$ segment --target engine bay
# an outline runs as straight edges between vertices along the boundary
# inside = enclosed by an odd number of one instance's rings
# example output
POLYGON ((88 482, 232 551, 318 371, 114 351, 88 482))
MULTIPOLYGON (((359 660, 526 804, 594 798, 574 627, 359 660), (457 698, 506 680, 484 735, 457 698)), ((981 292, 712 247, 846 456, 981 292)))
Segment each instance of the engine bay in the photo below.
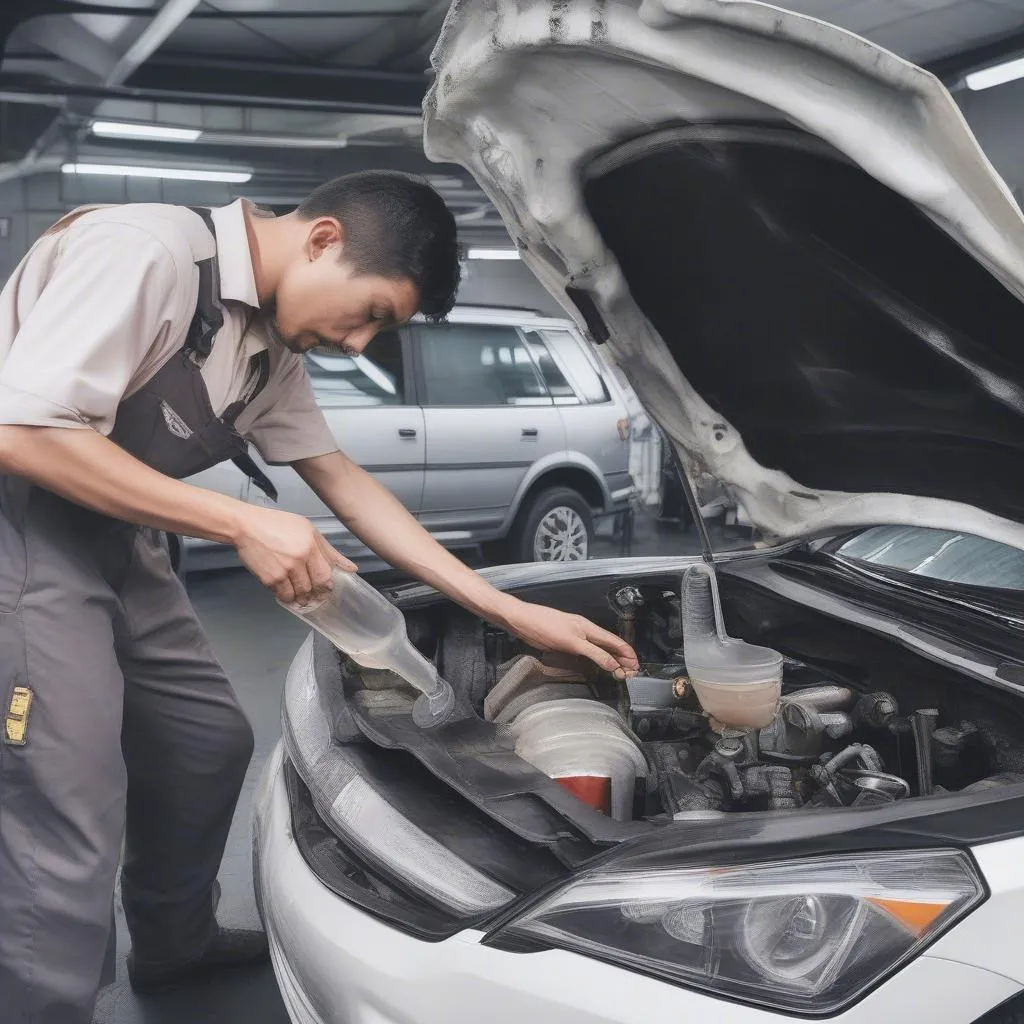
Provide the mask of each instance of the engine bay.
MULTIPOLYGON (((715 720, 702 705, 683 656, 684 612, 680 588, 660 582, 620 582, 603 589, 604 621, 636 649, 642 672, 625 684, 587 663, 537 655, 500 630, 482 625, 478 635, 464 618, 449 621, 438 647, 439 666, 481 715, 509 737, 518 755, 587 805, 619 821, 662 821, 712 818, 731 813, 867 807, 953 792, 971 792, 1024 782, 1024 725, 1015 699, 958 676, 945 666, 932 666, 885 641, 734 581, 725 580, 723 596, 731 633, 753 642, 770 644, 782 654, 782 686, 768 723, 758 728, 733 728, 715 720)), ((578 610, 594 615, 594 594, 578 610)))

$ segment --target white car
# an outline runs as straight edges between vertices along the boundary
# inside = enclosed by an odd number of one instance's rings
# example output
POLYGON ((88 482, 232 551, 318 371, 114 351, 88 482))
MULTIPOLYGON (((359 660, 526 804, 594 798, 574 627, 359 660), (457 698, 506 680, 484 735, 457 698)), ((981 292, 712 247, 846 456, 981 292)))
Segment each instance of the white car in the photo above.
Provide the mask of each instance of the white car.
POLYGON ((429 730, 413 722, 414 693, 395 676, 361 667, 317 635, 303 644, 286 678, 282 741, 261 782, 254 828, 257 891, 282 991, 295 1024, 648 1024, 652 1021, 768 1022, 814 1018, 861 1024, 916 1019, 936 1024, 1024 1022, 1024 588, 1024 219, 938 80, 889 53, 825 23, 746 0, 557 0, 465 0, 453 6, 434 57, 436 77, 424 109, 428 153, 467 166, 498 206, 527 263, 622 369, 688 471, 717 479, 755 529, 751 549, 716 553, 702 529, 703 559, 638 559, 504 567, 489 578, 528 599, 579 612, 618 630, 635 645, 644 671, 625 691, 608 676, 536 662, 518 643, 420 586, 394 592, 412 638, 456 692, 457 714, 429 730), (741 729, 708 719, 691 641, 702 623, 715 644, 766 666, 762 694, 782 676, 781 693, 741 729), (679 590, 684 570, 714 562, 721 614, 679 590))

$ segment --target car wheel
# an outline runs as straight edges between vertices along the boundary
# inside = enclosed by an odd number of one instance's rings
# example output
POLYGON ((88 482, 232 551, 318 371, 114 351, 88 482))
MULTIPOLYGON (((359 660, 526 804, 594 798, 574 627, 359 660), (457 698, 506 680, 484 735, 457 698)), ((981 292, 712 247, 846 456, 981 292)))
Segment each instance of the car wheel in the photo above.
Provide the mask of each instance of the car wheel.
POLYGON ((575 490, 565 487, 554 487, 539 493, 520 514, 510 540, 509 550, 514 560, 523 562, 576 561, 588 559, 594 540, 594 529, 592 512, 586 500, 575 490))

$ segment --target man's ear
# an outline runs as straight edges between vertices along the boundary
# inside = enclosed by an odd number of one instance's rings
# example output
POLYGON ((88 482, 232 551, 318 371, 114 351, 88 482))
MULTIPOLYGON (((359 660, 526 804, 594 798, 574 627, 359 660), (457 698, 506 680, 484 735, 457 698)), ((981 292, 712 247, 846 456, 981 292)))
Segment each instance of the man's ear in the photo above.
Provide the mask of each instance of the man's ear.
POLYGON ((326 252, 333 249, 338 249, 344 245, 344 230, 340 222, 334 218, 322 217, 314 221, 309 230, 306 243, 306 255, 310 261, 318 259, 326 252))

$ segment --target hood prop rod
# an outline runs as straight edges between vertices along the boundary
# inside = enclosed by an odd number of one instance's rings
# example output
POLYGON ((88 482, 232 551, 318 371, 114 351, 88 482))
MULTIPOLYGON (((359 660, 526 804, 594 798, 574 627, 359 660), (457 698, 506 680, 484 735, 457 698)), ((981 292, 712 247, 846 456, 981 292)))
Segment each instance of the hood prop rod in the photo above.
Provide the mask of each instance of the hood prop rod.
POLYGON ((683 467, 674 440, 662 429, 661 432, 663 441, 669 445, 672 465, 676 472, 686 498, 695 526, 700 541, 701 551, 704 562, 710 566, 714 566, 714 553, 706 524, 700 512, 700 507, 696 499, 691 482, 683 467))

